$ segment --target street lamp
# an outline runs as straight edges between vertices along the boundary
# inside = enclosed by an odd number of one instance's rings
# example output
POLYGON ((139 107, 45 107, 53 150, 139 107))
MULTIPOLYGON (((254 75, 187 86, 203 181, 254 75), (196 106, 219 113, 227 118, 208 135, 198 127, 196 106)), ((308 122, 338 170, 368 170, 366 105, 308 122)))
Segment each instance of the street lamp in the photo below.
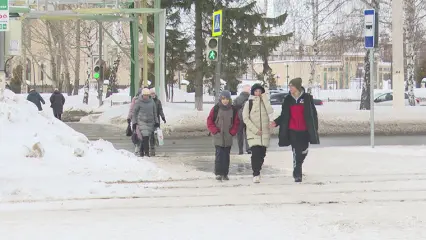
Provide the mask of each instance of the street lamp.
POLYGON ((289 73, 288 72, 289 66, 287 63, 286 68, 287 66, 287 91, 289 91, 289 73))

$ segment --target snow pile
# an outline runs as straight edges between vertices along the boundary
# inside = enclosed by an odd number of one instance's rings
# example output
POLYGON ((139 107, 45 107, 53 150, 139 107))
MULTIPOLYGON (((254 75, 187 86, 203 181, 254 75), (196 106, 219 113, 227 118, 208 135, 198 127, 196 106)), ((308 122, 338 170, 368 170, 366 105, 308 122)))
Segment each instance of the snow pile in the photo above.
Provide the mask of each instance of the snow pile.
POLYGON ((109 189, 104 182, 126 180, 149 180, 163 178, 166 174, 150 162, 138 158, 129 152, 115 149, 111 143, 101 140, 92 143, 82 134, 75 131, 62 122, 43 112, 38 112, 34 104, 23 100, 10 91, 5 91, 6 99, 0 103, 0 186, 0 200, 36 199, 45 198, 76 197, 100 195, 104 196, 112 193, 113 189, 109 189))
MULTIPOLYGON (((365 134, 369 134, 370 130, 369 121, 370 111, 358 111, 359 103, 353 102, 346 103, 342 102, 330 102, 322 106, 318 106, 317 109, 319 116, 319 131, 321 135, 365 134)), ((203 111, 196 111, 193 104, 164 103, 163 106, 167 121, 167 124, 161 124, 166 135, 178 136, 198 136, 207 134, 206 121, 208 115, 213 105, 211 104, 203 104, 203 111)), ((375 112, 376 134, 399 134, 426 133, 426 108, 422 107, 406 107, 401 110, 395 110, 393 107, 381 106, 375 108, 375 112)), ((128 124, 126 121, 130 105, 127 104, 110 108, 102 113, 95 115, 90 115, 81 119, 82 122, 96 123, 101 124, 112 124, 124 127, 128 124)), ((274 106, 275 111, 274 116, 278 117, 281 112, 281 106, 277 105, 274 106)), ((278 128, 276 128, 273 133, 277 134, 278 128)))

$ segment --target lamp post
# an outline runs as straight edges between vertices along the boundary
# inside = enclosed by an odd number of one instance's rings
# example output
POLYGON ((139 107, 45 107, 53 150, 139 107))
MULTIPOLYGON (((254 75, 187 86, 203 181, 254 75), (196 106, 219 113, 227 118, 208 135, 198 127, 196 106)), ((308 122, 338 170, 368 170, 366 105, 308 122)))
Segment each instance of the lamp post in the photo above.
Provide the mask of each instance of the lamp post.
POLYGON ((288 64, 286 65, 287 69, 287 91, 289 91, 289 85, 288 87, 289 83, 289 72, 288 74, 289 65, 288 64))

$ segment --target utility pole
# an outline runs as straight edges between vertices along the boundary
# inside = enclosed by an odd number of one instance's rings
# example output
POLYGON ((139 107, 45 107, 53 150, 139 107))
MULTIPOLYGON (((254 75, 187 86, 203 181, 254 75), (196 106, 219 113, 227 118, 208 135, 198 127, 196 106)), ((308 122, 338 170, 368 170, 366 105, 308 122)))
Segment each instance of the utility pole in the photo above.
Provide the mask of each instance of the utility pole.
POLYGON ((221 55, 222 47, 222 36, 219 36, 218 39, 218 59, 216 63, 215 80, 215 102, 219 102, 220 91, 221 81, 221 65, 222 53, 221 55))
POLYGON ((0 101, 3 100, 4 96, 4 91, 6 87, 5 65, 5 32, 0 32, 0 101))
POLYGON ((103 91, 104 71, 103 66, 103 61, 102 57, 103 51, 103 35, 102 22, 98 22, 99 26, 99 61, 100 75, 98 81, 98 92, 99 106, 102 106, 103 100, 102 101, 103 91))
POLYGON ((288 71, 289 67, 288 62, 286 68, 287 66, 287 91, 289 91, 289 85, 288 87, 289 83, 289 72, 288 71))
POLYGON ((393 106, 396 108, 403 108, 405 105, 405 99, 404 75, 404 64, 403 41, 403 32, 404 34, 403 25, 404 20, 403 13, 403 0, 393 0, 392 3, 392 76, 393 98, 393 106))
MULTIPOLYGON (((148 85, 148 40, 147 21, 147 14, 142 14, 142 20, 143 40, 143 83, 144 87, 147 87, 148 85)), ((147 0, 143 0, 142 4, 142 8, 146 8, 147 6, 147 0)), ((160 40, 155 40, 158 41, 160 40)))

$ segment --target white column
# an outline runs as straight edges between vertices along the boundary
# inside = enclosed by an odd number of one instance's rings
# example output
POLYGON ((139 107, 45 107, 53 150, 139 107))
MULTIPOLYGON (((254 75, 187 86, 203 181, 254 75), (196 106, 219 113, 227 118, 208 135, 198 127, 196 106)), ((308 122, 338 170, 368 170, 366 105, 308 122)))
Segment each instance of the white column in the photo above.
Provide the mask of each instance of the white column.
POLYGON ((405 105, 404 95, 405 91, 404 84, 404 67, 403 44, 403 26, 404 18, 402 8, 403 10, 403 0, 393 0, 392 3, 392 54, 392 65, 393 73, 392 71, 393 87, 393 106, 396 108, 403 108, 405 105))

